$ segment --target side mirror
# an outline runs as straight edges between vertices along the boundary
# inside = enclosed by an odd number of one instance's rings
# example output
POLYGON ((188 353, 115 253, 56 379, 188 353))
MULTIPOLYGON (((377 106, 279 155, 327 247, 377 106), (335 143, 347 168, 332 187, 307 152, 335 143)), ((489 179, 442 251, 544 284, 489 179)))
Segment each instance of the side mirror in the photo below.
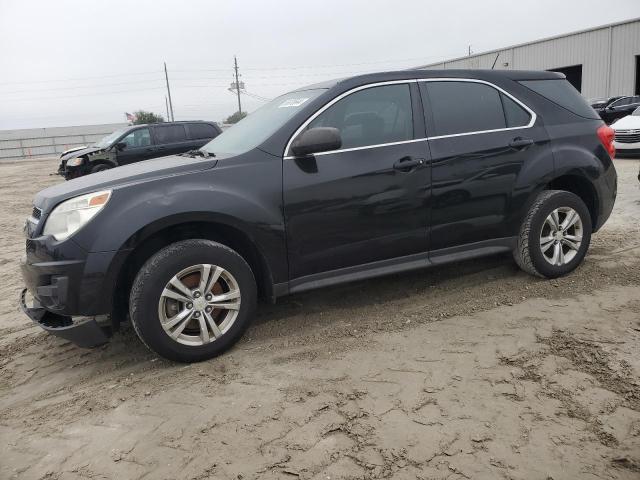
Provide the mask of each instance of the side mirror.
POLYGON ((125 149, 127 147, 127 143, 125 142, 118 142, 115 146, 117 151, 121 151, 125 149))
POLYGON ((612 111, 615 110, 616 107, 610 105, 606 107, 606 110, 612 111))
POLYGON ((296 157, 309 155, 322 152, 337 150, 342 146, 342 142, 339 129, 330 127, 317 127, 305 131, 291 144, 291 151, 296 157))

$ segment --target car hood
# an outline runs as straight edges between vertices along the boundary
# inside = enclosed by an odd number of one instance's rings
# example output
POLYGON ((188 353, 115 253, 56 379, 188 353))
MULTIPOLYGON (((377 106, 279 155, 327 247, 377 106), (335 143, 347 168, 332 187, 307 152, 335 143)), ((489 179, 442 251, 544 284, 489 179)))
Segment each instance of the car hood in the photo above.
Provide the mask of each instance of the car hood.
POLYGON ((94 153, 105 149, 97 147, 90 146, 79 149, 72 149, 66 152, 61 156, 61 160, 66 160, 87 154, 94 153))
POLYGON ((34 202, 35 206, 45 211, 49 211, 52 207, 65 200, 86 193, 108 189, 120 188, 174 175, 178 175, 195 172, 199 172, 213 168, 218 161, 214 158, 204 158, 198 157, 194 158, 183 156, 169 156, 143 161, 99 172, 84 176, 52 186, 37 193, 34 202))
POLYGON ((640 129, 640 116, 634 115, 629 115, 622 118, 617 121, 610 126, 615 130, 640 129))
POLYGON ((63 158, 70 153, 80 151, 78 150, 83 150, 88 148, 87 144, 82 146, 74 147, 66 150, 61 153, 61 158, 63 158))

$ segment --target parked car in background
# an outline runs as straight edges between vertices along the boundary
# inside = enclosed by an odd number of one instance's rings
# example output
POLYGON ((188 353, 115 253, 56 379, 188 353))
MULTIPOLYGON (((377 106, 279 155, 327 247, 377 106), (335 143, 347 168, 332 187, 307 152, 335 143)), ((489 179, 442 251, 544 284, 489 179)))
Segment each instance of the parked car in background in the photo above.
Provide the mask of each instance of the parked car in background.
POLYGON ((185 156, 161 157, 39 191, 26 224, 26 255, 22 263, 23 278, 36 303, 27 306, 26 289, 20 301, 26 314, 46 330, 86 347, 108 341, 103 327, 114 329, 129 317, 142 342, 164 357, 185 362, 207 359, 224 351, 239 339, 255 315, 258 295, 270 302, 289 293, 509 251, 523 271, 545 278, 560 277, 578 268, 588 250, 592 233, 603 227, 613 208, 618 181, 613 163, 613 132, 561 74, 549 72, 454 70, 409 70, 363 75, 302 88, 276 98, 205 145, 185 156), (106 315, 112 319, 105 325, 92 317, 106 315))
POLYGON ((617 100, 623 97, 621 96, 615 96, 604 99, 593 99, 589 100, 589 102, 592 107, 593 108, 597 110, 603 108, 607 106, 616 100, 617 100))
POLYGON ((615 138, 614 145, 618 153, 622 155, 626 154, 633 155, 640 155, 640 106, 632 112, 632 114, 618 120, 611 125, 615 132, 615 138))
POLYGON ((631 114, 634 110, 640 106, 640 96, 624 96, 610 103, 604 107, 595 109, 601 117, 608 125, 619 119, 631 114))
POLYGON ((200 148, 222 132, 215 122, 193 121, 176 122, 138 125, 124 128, 116 131, 89 147, 72 149, 62 154, 58 172, 68 180, 111 168, 157 157, 177 154, 200 148))

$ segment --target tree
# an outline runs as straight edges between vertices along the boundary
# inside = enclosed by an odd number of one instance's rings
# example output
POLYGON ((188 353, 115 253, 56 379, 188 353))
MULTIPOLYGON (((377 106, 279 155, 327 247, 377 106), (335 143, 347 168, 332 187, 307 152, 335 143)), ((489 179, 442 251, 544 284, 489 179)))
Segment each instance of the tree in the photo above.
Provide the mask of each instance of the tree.
POLYGON ((238 122, 247 116, 247 112, 242 112, 236 111, 235 113, 228 117, 225 121, 225 123, 230 124, 234 124, 238 122))
POLYGON ((141 124, 145 124, 162 123, 165 121, 163 116, 155 114, 156 113, 140 110, 135 112, 134 113, 135 117, 134 124, 136 125, 141 124))

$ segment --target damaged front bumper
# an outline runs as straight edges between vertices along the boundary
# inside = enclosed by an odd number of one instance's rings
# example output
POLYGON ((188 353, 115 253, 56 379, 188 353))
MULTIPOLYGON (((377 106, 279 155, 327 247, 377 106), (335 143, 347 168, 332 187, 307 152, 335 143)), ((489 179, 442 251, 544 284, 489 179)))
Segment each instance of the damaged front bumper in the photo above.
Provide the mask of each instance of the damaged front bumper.
POLYGON ((23 311, 31 320, 47 332, 69 341, 80 347, 87 348, 95 347, 103 344, 109 341, 108 331, 99 325, 95 318, 89 317, 82 317, 77 320, 71 317, 54 313, 47 310, 41 306, 37 299, 34 298, 32 307, 27 306, 26 299, 27 289, 23 289, 20 298, 20 304, 23 311))

